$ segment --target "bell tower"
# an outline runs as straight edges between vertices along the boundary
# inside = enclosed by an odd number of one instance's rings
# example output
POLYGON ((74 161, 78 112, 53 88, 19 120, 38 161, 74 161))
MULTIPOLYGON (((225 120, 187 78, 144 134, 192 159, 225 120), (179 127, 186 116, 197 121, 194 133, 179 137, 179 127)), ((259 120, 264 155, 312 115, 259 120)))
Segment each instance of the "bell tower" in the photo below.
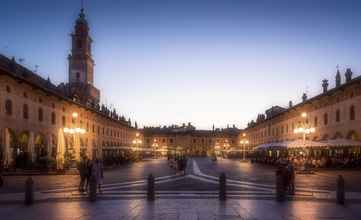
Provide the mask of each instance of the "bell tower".
POLYGON ((66 86, 66 92, 68 96, 77 101, 81 102, 85 104, 95 105, 99 103, 100 96, 100 92, 94 85, 94 61, 92 57, 91 44, 92 46, 92 40, 89 34, 89 28, 88 23, 85 17, 84 8, 82 7, 78 17, 75 23, 74 30, 71 36, 71 52, 68 57, 69 67, 68 74, 68 78, 69 82, 66 86))
POLYGON ((92 40, 89 34, 89 29, 87 21, 85 18, 84 9, 82 8, 78 18, 76 21, 74 32, 71 34, 72 40, 72 46, 71 53, 68 58, 69 60, 69 83, 82 83, 89 84, 93 85, 94 76, 94 62, 92 58, 91 49, 92 40))

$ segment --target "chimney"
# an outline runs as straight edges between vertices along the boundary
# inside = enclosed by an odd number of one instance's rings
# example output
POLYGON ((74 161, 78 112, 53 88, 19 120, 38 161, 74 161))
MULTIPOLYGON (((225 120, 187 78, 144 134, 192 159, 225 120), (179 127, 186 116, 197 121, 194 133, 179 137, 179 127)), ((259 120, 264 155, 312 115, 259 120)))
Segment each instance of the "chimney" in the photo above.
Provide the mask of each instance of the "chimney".
POLYGON ((328 80, 326 79, 325 78, 322 82, 323 93, 326 93, 328 91, 328 87, 329 83, 328 85, 328 80))
POLYGON ((289 108, 292 108, 293 106, 293 102, 291 101, 289 101, 289 108))
POLYGON ((352 74, 353 74, 351 70, 351 68, 347 68, 345 73, 346 83, 350 82, 352 79, 352 74))
POLYGON ((337 68, 336 78, 335 76, 336 82, 336 87, 339 87, 341 84, 341 76, 339 71, 337 68))
POLYGON ((307 99, 307 94, 305 93, 303 93, 302 100, 304 103, 307 99))

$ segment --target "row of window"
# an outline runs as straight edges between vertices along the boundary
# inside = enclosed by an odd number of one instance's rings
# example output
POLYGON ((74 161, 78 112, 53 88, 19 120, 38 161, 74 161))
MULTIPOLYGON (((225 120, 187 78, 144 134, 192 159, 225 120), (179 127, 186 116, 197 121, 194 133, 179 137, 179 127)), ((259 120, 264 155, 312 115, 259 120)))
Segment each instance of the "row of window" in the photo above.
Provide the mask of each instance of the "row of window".
MULTIPOLYGON (((8 100, 5 100, 5 111, 6 115, 11 116, 13 115, 13 104, 11 100, 10 99, 6 99, 8 100)), ((22 111, 23 120, 24 119, 29 119, 29 107, 27 104, 23 104, 22 111)), ((38 109, 38 121, 41 122, 44 120, 44 112, 42 108, 40 106, 38 109)), ((52 112, 51 115, 51 122, 54 126, 56 123, 56 116, 55 112, 52 112)))
MULTIPOLYGON (((112 137, 116 137, 120 138, 122 136, 124 137, 125 135, 121 135, 121 132, 117 131, 115 131, 112 129, 105 129, 103 126, 102 130, 102 134, 105 135, 109 135, 112 137)), ((9 116, 13 116, 13 103, 10 99, 6 99, 8 100, 5 100, 5 114, 9 116)), ((28 104, 23 104, 22 109, 22 115, 23 119, 29 119, 29 108, 28 104)), ((39 107, 37 112, 38 120, 39 122, 43 122, 44 118, 44 112, 43 108, 39 107)), ((51 116, 51 121, 52 125, 56 125, 56 113, 52 111, 51 116)), ((66 117, 62 115, 62 126, 66 127, 66 117)), ((100 136, 100 130, 101 130, 100 126, 97 126, 97 132, 100 136)), ((94 133, 96 132, 95 125, 93 125, 92 128, 92 132, 94 133)), ((73 118, 72 117, 72 122, 74 125, 77 121, 73 118)), ((89 125, 87 122, 86 129, 88 132, 89 130, 89 125)), ((81 126, 82 125, 82 121, 80 121, 81 126)))
MULTIPOLYGON (((282 135, 285 131, 285 133, 289 133, 289 127, 288 125, 274 128, 271 129, 271 125, 269 125, 268 129, 264 131, 262 131, 258 134, 256 134, 256 137, 263 137, 272 135, 273 136, 277 136, 281 133, 282 135)), ((348 111, 348 120, 352 121, 356 119, 356 110, 354 105, 351 105, 348 111)), ((338 108, 335 112, 335 122, 337 123, 341 122, 341 112, 338 108)), ((323 121, 322 121, 325 126, 329 124, 329 115, 328 113, 324 113, 322 117, 323 121)), ((319 126, 319 121, 317 116, 315 116, 313 122, 313 126, 315 127, 319 126)), ((292 128, 291 133, 295 127, 294 123, 292 123, 292 128)), ((308 120, 306 120, 306 123, 308 123, 308 120)), ((298 123, 301 124, 300 120, 298 123)))

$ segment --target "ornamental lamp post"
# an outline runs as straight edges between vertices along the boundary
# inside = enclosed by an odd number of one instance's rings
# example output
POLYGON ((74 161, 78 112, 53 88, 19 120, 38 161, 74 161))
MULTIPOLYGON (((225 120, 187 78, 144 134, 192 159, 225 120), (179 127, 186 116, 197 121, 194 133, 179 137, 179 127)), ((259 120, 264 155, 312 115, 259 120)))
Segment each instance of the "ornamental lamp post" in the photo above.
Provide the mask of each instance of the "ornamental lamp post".
POLYGON ((243 161, 247 160, 246 159, 246 148, 245 150, 246 146, 247 144, 248 146, 249 142, 248 140, 241 140, 240 143, 242 147, 243 145, 243 151, 242 149, 243 153, 243 161))
MULTIPOLYGON (((65 127, 63 128, 63 132, 66 134, 73 135, 71 136, 75 139, 77 134, 78 136, 79 134, 79 139, 81 134, 82 135, 86 133, 86 130, 84 128, 76 127, 75 122, 76 118, 78 117, 78 113, 77 112, 73 112, 72 115, 72 121, 73 126, 71 128, 65 127)), ((75 157, 77 161, 80 159, 80 146, 76 146, 73 146, 76 148, 75 157), (77 147, 79 147, 79 153, 78 151, 77 147)))
POLYGON ((306 139, 306 135, 308 135, 312 133, 315 133, 316 129, 310 125, 309 124, 306 119, 307 117, 307 113, 305 112, 304 111, 301 115, 302 118, 304 118, 304 120, 298 127, 294 129, 294 134, 302 134, 303 140, 305 143, 306 139))

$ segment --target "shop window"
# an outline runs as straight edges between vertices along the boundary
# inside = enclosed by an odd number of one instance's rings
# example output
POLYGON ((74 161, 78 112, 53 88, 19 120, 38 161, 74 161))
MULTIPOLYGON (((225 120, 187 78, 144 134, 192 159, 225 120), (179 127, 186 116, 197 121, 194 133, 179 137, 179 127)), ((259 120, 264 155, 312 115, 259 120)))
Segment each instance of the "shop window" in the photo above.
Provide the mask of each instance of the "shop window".
POLYGON ((340 111, 338 108, 336 111, 336 122, 340 122, 340 111))
POLYGON ((38 121, 41 122, 43 121, 43 110, 44 109, 40 108, 38 110, 38 121))
POLYGON ((355 108, 356 107, 352 106, 350 108, 350 120, 355 120, 355 108))
POLYGON ((11 89, 10 86, 7 85, 6 87, 6 91, 9 93, 11 93, 11 89))
POLYGON ((56 116, 55 112, 52 112, 51 117, 51 121, 54 126, 56 123, 56 116))
POLYGON ((5 101, 5 113, 10 116, 11 116, 13 111, 12 107, 13 109, 12 102, 12 101, 8 99, 8 100, 5 101))
POLYGON ((324 115, 324 125, 327 125, 328 123, 328 115, 326 112, 324 115))
POLYGON ((29 117, 29 109, 27 104, 24 104, 23 107, 23 117, 24 119, 28 119, 29 117))
POLYGON ((65 126, 66 126, 66 117, 64 116, 62 116, 62 125, 65 126))

